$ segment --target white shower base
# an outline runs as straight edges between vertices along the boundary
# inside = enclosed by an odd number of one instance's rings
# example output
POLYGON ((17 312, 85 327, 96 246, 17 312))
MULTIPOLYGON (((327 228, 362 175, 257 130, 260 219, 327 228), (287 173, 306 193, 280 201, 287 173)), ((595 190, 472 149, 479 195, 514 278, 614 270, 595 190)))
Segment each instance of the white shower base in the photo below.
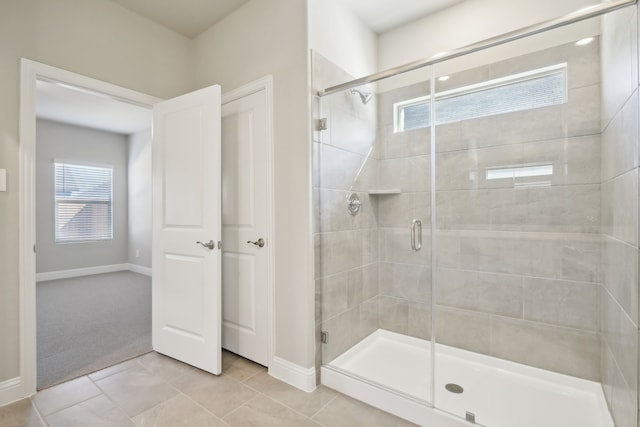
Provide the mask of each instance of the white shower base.
POLYGON ((379 329, 330 363, 322 368, 322 384, 421 425, 435 425, 445 427, 469 426, 469 422, 461 421, 467 412, 473 413, 477 424, 492 427, 614 427, 599 383, 597 383, 443 345, 436 343, 435 373, 435 409, 428 405, 431 400, 431 342, 379 329), (464 393, 454 394, 444 388, 449 382, 463 386, 464 393), (366 384, 362 379, 377 386, 366 384))

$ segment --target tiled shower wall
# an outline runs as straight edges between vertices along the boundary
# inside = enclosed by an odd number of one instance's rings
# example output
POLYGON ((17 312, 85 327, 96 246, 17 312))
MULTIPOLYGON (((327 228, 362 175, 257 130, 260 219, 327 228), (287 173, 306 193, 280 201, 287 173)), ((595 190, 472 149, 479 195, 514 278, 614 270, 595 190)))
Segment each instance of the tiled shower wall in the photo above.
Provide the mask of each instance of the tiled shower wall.
POLYGON ((596 380, 600 379, 600 194, 600 72, 599 45, 597 41, 581 48, 571 43, 456 74, 437 88, 438 92, 466 85, 567 62, 567 103, 436 126, 437 280, 435 329, 438 342, 570 375, 596 380), (552 176, 486 180, 487 169, 540 163, 553 165, 552 176))
MULTIPOLYGON (((634 425, 637 407, 637 193, 638 187, 636 30, 634 18, 620 12, 605 19, 601 78, 599 41, 585 47, 567 45, 457 74, 445 85, 438 82, 438 91, 562 62, 568 62, 568 104, 437 126, 437 256, 436 329, 439 342, 576 376, 603 381, 609 403, 619 425, 634 425), (527 186, 527 182, 490 182, 482 177, 486 167, 551 162, 555 172, 547 186, 527 186), (621 84, 632 74, 635 84, 621 84), (602 351, 598 331, 604 331, 602 351), (621 61, 620 50, 631 56, 621 61)), ((328 118, 329 130, 314 132, 314 184, 316 213, 317 366, 321 366, 320 330, 329 331, 329 344, 324 345, 325 364, 379 327, 430 339, 430 279, 429 129, 394 134, 391 111, 392 102, 428 94, 428 82, 383 93, 366 106, 347 92, 323 98, 323 115, 328 118), (424 249, 416 254, 408 248, 410 221, 421 218, 425 229, 424 249), (353 218, 346 212, 346 195, 357 191, 363 203, 361 213, 353 218), (372 196, 366 194, 369 189, 402 189, 400 194, 372 196)), ((314 88, 319 89, 351 79, 323 57, 313 54, 314 88)))
POLYGON ((602 23, 602 192, 602 261, 603 279, 602 302, 602 382, 606 398, 617 427, 637 427, 638 391, 638 163, 638 47, 637 10, 633 7, 612 13, 604 17, 602 23))

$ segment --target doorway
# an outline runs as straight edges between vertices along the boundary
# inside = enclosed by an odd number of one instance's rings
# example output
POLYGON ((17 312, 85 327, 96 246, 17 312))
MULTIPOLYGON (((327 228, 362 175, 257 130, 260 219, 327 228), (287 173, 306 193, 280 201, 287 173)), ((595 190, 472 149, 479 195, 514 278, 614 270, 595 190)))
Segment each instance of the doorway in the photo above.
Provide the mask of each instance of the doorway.
MULTIPOLYGON (((141 156, 151 157, 151 106, 158 100, 41 64, 23 61, 23 94, 21 116, 21 184, 31 180, 30 184, 21 187, 21 207, 31 205, 21 224, 21 266, 28 266, 22 271, 23 332, 34 331, 22 343, 22 376, 25 390, 51 385, 70 378, 74 372, 82 374, 113 364, 151 348, 150 338, 144 338, 126 351, 123 337, 99 327, 101 322, 114 325, 109 319, 99 316, 91 304, 106 306, 108 301, 120 298, 116 291, 125 282, 140 282, 130 288, 150 294, 150 278, 132 272, 131 277, 105 275, 124 269, 150 275, 150 263, 138 262, 151 252, 150 233, 139 232, 133 239, 128 239, 128 179, 130 163, 134 163, 132 172, 134 188, 147 188, 150 196, 151 173, 139 165, 141 156), (90 194, 85 190, 93 185, 99 170, 108 171, 109 190, 100 195, 90 194), (99 226, 88 227, 85 220, 91 217, 104 217, 99 226), (110 290, 111 296, 102 295, 102 301, 96 301, 97 289, 110 290), (62 182, 78 181, 73 188, 56 185, 56 177, 62 182), (28 233, 35 246, 31 249, 23 239, 28 233), (38 320, 45 320, 48 328, 36 327, 38 320), (58 304, 43 304, 45 295, 58 304), (134 251, 129 251, 128 241, 139 247, 134 251), (96 289, 96 282, 106 281, 110 282, 96 289), (84 198, 97 200, 76 200, 82 192, 84 198), (79 286, 78 282, 83 276, 87 279, 79 286), (37 295, 44 297, 36 304, 37 295), (67 341, 77 340, 72 347, 67 341), (109 229, 104 229, 108 217, 109 229), (36 341, 39 358, 35 355, 36 341), (36 263, 35 249, 39 252, 36 263), (128 252, 134 252, 129 260, 128 252)), ((143 213, 138 199, 134 199, 133 208, 143 213)), ((131 314, 130 319, 137 318, 133 308, 122 314, 131 314)), ((137 218, 139 224, 151 220, 137 218)), ((132 325, 131 330, 141 331, 132 325)))
MULTIPOLYGON (((36 308, 35 304, 36 292, 35 286, 36 278, 35 241, 36 237, 35 186, 35 135, 36 82, 40 79, 52 80, 82 88, 130 103, 151 109, 160 99, 104 82, 24 59, 21 64, 21 88, 20 133, 21 137, 20 156, 20 212, 22 220, 20 224, 20 289, 21 361, 20 384, 23 396, 33 394, 36 389, 36 308)), ((266 240, 270 243, 268 251, 269 269, 266 279, 269 292, 267 301, 260 301, 267 304, 269 360, 273 357, 272 341, 273 293, 272 245, 274 238, 272 234, 273 227, 271 214, 266 240)), ((269 141, 268 166, 269 174, 268 179, 270 184, 272 173, 271 121, 272 99, 271 79, 267 78, 238 90, 252 90, 252 85, 264 86, 268 93, 268 121, 269 141)), ((272 212, 272 184, 269 188, 269 212, 272 212)))
POLYGON ((151 351, 151 135, 152 115, 150 109, 131 104, 64 83, 39 79, 36 83, 37 94, 36 99, 36 270, 38 389, 42 389, 101 369, 151 351))

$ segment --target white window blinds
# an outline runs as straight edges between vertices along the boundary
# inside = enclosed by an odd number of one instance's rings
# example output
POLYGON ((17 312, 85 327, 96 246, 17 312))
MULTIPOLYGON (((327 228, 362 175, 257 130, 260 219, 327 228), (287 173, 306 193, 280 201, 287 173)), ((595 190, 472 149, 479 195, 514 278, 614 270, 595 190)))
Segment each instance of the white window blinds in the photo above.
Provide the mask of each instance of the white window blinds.
POLYGON ((57 243, 113 239, 113 219, 112 202, 113 190, 112 179, 113 171, 112 167, 100 167, 69 163, 55 162, 55 239, 57 243))

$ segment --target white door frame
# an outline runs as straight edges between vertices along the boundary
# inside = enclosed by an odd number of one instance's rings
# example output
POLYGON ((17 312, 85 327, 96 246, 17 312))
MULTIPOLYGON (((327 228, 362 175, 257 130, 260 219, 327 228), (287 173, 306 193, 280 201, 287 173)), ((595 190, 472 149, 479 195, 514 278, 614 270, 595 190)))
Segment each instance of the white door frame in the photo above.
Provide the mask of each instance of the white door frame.
POLYGON ((19 300, 20 378, 15 381, 14 391, 6 396, 7 402, 0 402, 0 405, 35 393, 37 385, 36 321, 36 260, 34 249, 36 233, 35 168, 36 142, 36 80, 41 79, 71 85, 151 109, 161 99, 78 74, 22 58, 20 79, 19 170, 19 300))
MULTIPOLYGON (((36 231, 35 174, 36 137, 36 82, 39 78, 79 87, 151 109, 161 99, 99 80, 30 60, 22 58, 20 75, 19 155, 19 341, 20 377, 8 380, 0 395, 0 405, 35 394, 37 387, 36 310, 36 259, 34 250, 36 231)), ((268 149, 267 168, 268 172, 269 208, 268 212, 270 228, 267 237, 268 241, 275 242, 274 230, 273 141, 273 76, 268 76, 222 95, 223 104, 264 89, 267 97, 268 131, 267 139, 268 149)), ((275 353, 274 321, 275 311, 274 285, 275 281, 274 262, 274 244, 270 244, 268 256, 269 264, 268 284, 269 294, 268 308, 269 326, 269 354, 272 361, 275 353)))
POLYGON ((267 156, 265 160, 267 172, 267 219, 268 229, 265 238, 269 244, 262 248, 267 250, 267 264, 268 271, 266 276, 268 301, 266 300, 268 324, 267 328, 268 340, 268 356, 269 364, 267 368, 271 369, 275 351, 275 308, 275 270, 274 265, 275 255, 274 251, 275 245, 274 184, 274 158, 273 135, 273 77, 269 75, 222 95, 222 105, 264 90, 266 99, 266 115, 267 131, 265 136, 267 156))

